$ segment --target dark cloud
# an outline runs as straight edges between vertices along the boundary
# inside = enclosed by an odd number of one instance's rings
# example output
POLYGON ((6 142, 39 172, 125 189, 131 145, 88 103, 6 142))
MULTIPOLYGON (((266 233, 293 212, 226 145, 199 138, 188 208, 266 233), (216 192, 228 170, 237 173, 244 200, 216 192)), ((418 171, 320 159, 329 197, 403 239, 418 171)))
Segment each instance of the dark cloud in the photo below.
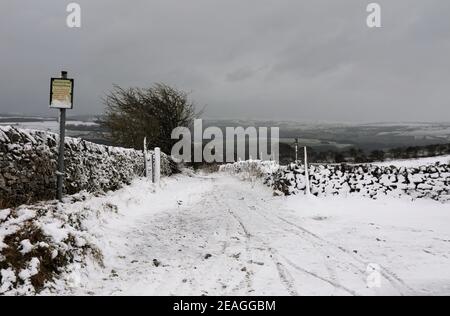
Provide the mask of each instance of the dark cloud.
POLYGON ((67 0, 3 0, 0 4, 0 112, 47 113, 49 77, 58 74, 61 69, 67 69, 76 80, 76 107, 72 113, 97 113, 102 111, 101 98, 114 84, 143 87, 162 81, 188 91, 201 106, 207 104, 206 117, 236 117, 344 121, 448 120, 450 113, 449 101, 450 63, 450 2, 446 0, 379 0, 383 10, 381 29, 368 29, 365 24, 367 1, 353 0, 276 0, 182 0, 79 0, 82 10, 82 29, 70 29, 65 26, 67 0))

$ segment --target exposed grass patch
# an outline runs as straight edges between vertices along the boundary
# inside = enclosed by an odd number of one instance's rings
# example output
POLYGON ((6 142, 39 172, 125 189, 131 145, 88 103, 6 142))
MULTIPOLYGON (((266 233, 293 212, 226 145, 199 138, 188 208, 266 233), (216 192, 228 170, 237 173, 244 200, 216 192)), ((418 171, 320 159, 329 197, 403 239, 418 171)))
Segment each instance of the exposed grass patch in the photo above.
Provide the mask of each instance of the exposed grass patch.
POLYGON ((3 227, 3 237, 0 235, 0 271, 8 272, 10 278, 4 280, 0 272, 0 294, 11 293, 15 295, 38 293, 47 288, 51 288, 53 283, 62 273, 67 272, 70 265, 75 262, 83 262, 85 257, 89 256, 103 267, 103 255, 99 249, 85 240, 82 234, 82 220, 87 216, 85 212, 92 212, 92 210, 86 210, 65 214, 55 205, 48 205, 44 207, 38 206, 25 208, 32 216, 24 217, 23 209, 16 209, 10 210, 8 215, 0 223, 3 227), (52 228, 57 230, 56 235, 63 233, 67 234, 66 238, 56 241, 41 227, 50 221, 56 227, 52 228))

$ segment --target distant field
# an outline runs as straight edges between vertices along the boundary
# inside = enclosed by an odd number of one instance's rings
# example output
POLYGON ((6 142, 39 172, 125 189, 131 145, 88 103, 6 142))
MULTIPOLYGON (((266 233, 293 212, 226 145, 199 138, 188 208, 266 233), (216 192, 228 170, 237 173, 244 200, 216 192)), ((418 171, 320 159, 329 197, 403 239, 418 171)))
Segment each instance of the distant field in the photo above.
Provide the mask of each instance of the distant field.
POLYGON ((428 123, 418 122, 420 123, 373 123, 367 124, 331 123, 321 122, 313 123, 282 121, 230 120, 207 120, 204 125, 224 128, 228 126, 235 126, 280 127, 280 142, 288 144, 293 144, 295 138, 300 138, 300 145, 312 147, 317 150, 338 150, 347 149, 352 146, 358 147, 368 151, 379 149, 387 150, 388 149, 409 146, 422 146, 434 144, 445 144, 450 143, 450 122, 428 123))
POLYGON ((442 164, 449 164, 450 162, 450 155, 447 155, 443 156, 424 158, 414 159, 396 160, 377 163, 373 163, 374 165, 381 166, 395 166, 399 167, 416 168, 422 166, 428 165, 432 165, 438 163, 438 162, 442 164))
MULTIPOLYGON (((77 119, 69 118, 66 123, 66 132, 67 136, 81 138, 98 143, 104 144, 106 142, 104 138, 103 131, 98 123, 91 120, 85 120, 85 121, 77 119)), ((24 129, 48 131, 56 133, 59 132, 59 123, 55 118, 33 117, 5 117, 0 115, 0 126, 5 126, 9 125, 24 129)))
MULTIPOLYGON (((318 122, 314 123, 306 122, 245 120, 220 120, 204 119, 204 127, 215 126, 220 128, 241 126, 246 127, 252 126, 261 127, 280 127, 280 143, 293 146, 294 138, 299 138, 300 145, 311 147, 318 151, 334 150, 335 151, 346 150, 351 147, 358 147, 366 151, 378 149, 385 150, 393 148, 412 146, 424 146, 434 144, 445 144, 450 143, 450 123, 401 123, 381 123, 359 124, 318 122)), ((99 143, 107 143, 104 136, 105 131, 95 122, 96 116, 81 116, 79 117, 69 117, 67 124, 68 136, 82 138, 99 143)), ((55 118, 37 116, 33 117, 28 117, 16 115, 0 115, 0 125, 12 125, 22 128, 58 132, 58 124, 55 118)))
MULTIPOLYGON (((298 141, 302 146, 306 146, 315 148, 316 149, 321 149, 326 150, 331 148, 334 149, 345 149, 353 146, 353 144, 347 143, 341 143, 334 141, 330 140, 310 139, 303 138, 299 138, 298 141)), ((292 146, 293 146, 295 142, 295 138, 280 138, 280 143, 288 144, 292 146)))

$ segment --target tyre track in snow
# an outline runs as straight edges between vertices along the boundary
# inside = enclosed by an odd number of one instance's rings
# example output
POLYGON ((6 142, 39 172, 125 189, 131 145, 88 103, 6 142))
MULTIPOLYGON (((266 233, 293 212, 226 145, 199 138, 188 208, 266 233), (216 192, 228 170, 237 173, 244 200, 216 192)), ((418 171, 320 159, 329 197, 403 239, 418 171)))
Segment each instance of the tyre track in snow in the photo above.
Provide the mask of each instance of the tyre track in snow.
MULTIPOLYGON (((255 237, 251 234, 242 220, 232 209, 233 208, 228 208, 228 213, 231 215, 241 228, 245 235, 247 245, 246 249, 249 254, 251 252, 249 245, 252 242, 251 239, 254 238, 255 242, 261 243, 270 253, 270 257, 278 273, 280 282, 283 284, 287 292, 292 296, 298 296, 298 293, 295 288, 295 281, 291 274, 290 274, 288 270, 277 258, 275 251, 274 251, 258 238, 255 237)), ((217 196, 215 196, 216 201, 223 204, 217 196)), ((225 204, 226 207, 230 207, 229 205, 225 204)))
MULTIPOLYGON (((263 241, 264 237, 263 237, 251 232, 251 230, 237 214, 237 212, 229 211, 242 228, 246 235, 258 240, 270 254, 270 257, 276 267, 280 277, 281 282, 284 284, 287 291, 290 295, 298 295, 295 279, 292 275, 292 269, 289 269, 289 266, 298 271, 310 277, 315 278, 330 285, 336 289, 351 295, 358 295, 356 292, 340 284, 339 285, 334 266, 325 264, 327 270, 330 275, 329 279, 321 276, 304 268, 302 268, 295 264, 285 256, 279 254, 277 250, 273 248, 273 246, 268 243, 263 241)), ((257 220, 255 216, 264 218, 270 225, 265 225, 265 230, 274 232, 274 226, 271 224, 277 224, 275 229, 281 232, 286 231, 285 227, 279 225, 265 215, 260 213, 261 209, 259 203, 255 203, 251 206, 247 203, 243 205, 235 205, 237 203, 232 203, 233 205, 228 205, 229 208, 251 213, 253 215, 252 220, 257 220), (253 212, 249 211, 254 208, 253 212), (254 207, 258 204, 258 208, 254 207)), ((225 190, 227 198, 222 196, 222 200, 233 201, 247 201, 258 202, 258 197, 252 200, 250 198, 252 192, 241 192, 246 198, 242 199, 235 196, 231 199, 229 195, 232 190, 225 190)), ((301 243, 310 242, 302 236, 294 234, 296 239, 301 238, 301 243)), ((215 198, 219 201, 219 196, 215 198)), ((364 273, 359 270, 361 275, 364 273)), ((315 242, 313 246, 317 246, 315 242)))
MULTIPOLYGON (((252 198, 253 190, 247 190, 246 194, 240 194, 245 196, 245 201, 247 202, 246 209, 254 215, 262 217, 269 222, 281 228, 294 234, 304 242, 309 242, 320 252, 327 258, 332 256, 333 264, 329 263, 329 260, 324 259, 323 261, 329 275, 328 279, 295 264, 286 257, 281 257, 286 260, 289 265, 296 269, 319 279, 331 285, 352 295, 359 295, 358 293, 341 284, 336 271, 336 266, 341 265, 340 273, 344 272, 348 270, 347 274, 351 273, 358 274, 361 282, 365 284, 366 280, 366 267, 371 261, 358 254, 356 254, 345 248, 323 238, 298 224, 294 223, 279 215, 276 215, 277 210, 269 209, 264 203, 260 203, 258 196, 252 198)), ((396 290, 399 295, 406 295, 415 291, 410 287, 400 278, 395 273, 384 267, 381 267, 381 276, 396 290)), ((250 235, 252 230, 245 226, 241 218, 239 222, 250 235)), ((232 189, 226 191, 229 196, 232 189)), ((232 200, 241 200, 236 197, 232 200)), ((227 200, 231 200, 228 196, 227 200)), ((237 209, 242 209, 242 206, 237 209)), ((238 215, 234 214, 235 218, 238 215)))
MULTIPOLYGON (((357 271, 361 275, 361 279, 365 282, 365 275, 366 271, 365 269, 371 262, 360 255, 356 255, 349 250, 325 239, 299 225, 292 222, 278 215, 275 218, 293 227, 294 229, 287 227, 284 229, 290 231, 315 245, 316 249, 324 254, 334 254, 333 258, 338 258, 337 252, 340 252, 348 257, 347 259, 340 258, 339 262, 343 262, 351 268, 357 271)), ((410 293, 415 291, 394 273, 384 267, 381 267, 381 276, 397 291, 399 295, 406 295, 410 293)), ((327 268, 333 271, 329 273, 331 278, 336 278, 335 273, 335 265, 326 264, 327 268)), ((270 217, 260 214, 268 220, 276 223, 273 216, 270 217)), ((338 280, 334 280, 335 284, 338 280)), ((325 280, 328 282, 331 280, 325 280)))
MULTIPOLYGON (((295 279, 292 275, 291 271, 288 267, 288 265, 292 267, 296 270, 311 277, 315 278, 328 284, 337 289, 354 296, 359 295, 355 292, 338 283, 333 267, 327 266, 328 271, 332 270, 331 275, 331 280, 321 276, 304 268, 302 268, 295 264, 285 256, 279 255, 278 251, 266 242, 264 242, 262 237, 256 237, 256 234, 250 233, 250 230, 239 216, 234 212, 230 210, 230 214, 234 217, 248 237, 252 237, 260 242, 266 249, 270 253, 270 257, 277 269, 281 281, 290 295, 295 296, 299 295, 296 289, 296 283, 295 279), (285 261, 286 265, 282 263, 281 260, 285 261)), ((267 222, 274 223, 270 218, 258 212, 262 208, 256 208, 252 213, 253 215, 262 216, 267 222)), ((248 211, 253 208, 252 207, 247 204, 236 208, 238 209, 244 209, 248 211)), ((301 237, 301 242, 309 241, 296 233, 296 238, 301 237)), ((247 201, 249 200, 249 196, 251 196, 252 192, 246 192, 245 196, 247 201)), ((266 224, 266 228, 269 230, 274 229, 266 224)), ((233 201, 242 200, 234 198, 233 201)), ((226 190, 227 194, 229 194, 230 190, 226 190)), ((257 198, 252 201, 257 202, 257 198)), ((277 225, 280 229, 284 228, 277 225)), ((259 203, 252 203, 257 204, 259 203)))
MULTIPOLYGON (((350 259, 355 261, 366 266, 372 262, 360 255, 355 254, 351 251, 345 248, 334 243, 324 239, 301 226, 290 221, 280 216, 277 216, 278 219, 296 228, 300 231, 305 233, 316 239, 320 242, 322 242, 340 251, 350 257, 350 259)), ((384 279, 389 282, 392 286, 398 290, 400 295, 406 295, 410 292, 414 292, 414 289, 409 286, 399 277, 393 272, 386 268, 381 265, 381 274, 384 279)), ((360 268, 359 271, 364 274, 365 270, 360 268)))
MULTIPOLYGON (((270 198, 270 190, 262 191, 261 187, 255 187, 231 177, 219 175, 203 181, 211 181, 211 185, 195 203, 165 210, 160 213, 143 217, 136 221, 136 226, 122 232, 128 251, 122 254, 124 260, 113 267, 118 276, 110 277, 108 271, 100 284, 93 284, 92 291, 109 295, 132 293, 151 295, 289 295, 333 294, 360 295, 367 293, 365 268, 370 261, 303 227, 300 218, 286 217, 277 200, 270 198), (162 262, 158 268, 152 263, 155 258, 162 262)), ((411 290, 396 274, 383 267, 382 276, 401 295, 411 290)))
MULTIPOLYGON (((243 235, 245 238, 245 248, 247 260, 247 263, 252 263, 252 259, 254 256, 255 249, 264 250, 268 247, 249 232, 246 226, 238 215, 233 211, 234 207, 228 203, 226 203, 224 197, 215 193, 220 191, 218 187, 214 192, 212 197, 216 202, 216 206, 227 210, 228 213, 238 225, 242 231, 243 235)), ((285 288, 286 292, 293 296, 297 296, 298 294, 295 289, 294 285, 294 281, 292 277, 285 267, 278 261, 274 259, 275 253, 271 252, 271 259, 278 274, 280 282, 285 288)), ((253 282, 252 278, 254 273, 251 268, 247 268, 246 274, 244 279, 235 290, 238 290, 240 286, 246 285, 249 293, 256 291, 252 288, 253 282)), ((242 202, 242 199, 238 200, 242 202)))

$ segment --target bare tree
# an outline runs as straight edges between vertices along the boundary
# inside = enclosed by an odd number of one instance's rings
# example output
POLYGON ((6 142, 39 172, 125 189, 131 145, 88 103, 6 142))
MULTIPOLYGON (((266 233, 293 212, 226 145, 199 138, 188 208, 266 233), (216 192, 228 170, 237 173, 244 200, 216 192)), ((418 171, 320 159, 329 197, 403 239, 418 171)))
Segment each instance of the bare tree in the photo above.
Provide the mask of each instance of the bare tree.
POLYGON ((102 100, 107 108, 100 123, 110 131, 110 140, 116 145, 138 149, 142 149, 143 137, 147 137, 148 148, 159 147, 165 152, 170 154, 171 149, 173 145, 177 140, 171 140, 171 134, 173 129, 180 126, 189 127, 193 124, 193 120, 201 114, 195 112, 195 104, 189 100, 187 93, 161 83, 158 83, 147 89, 135 88, 124 89, 118 86, 114 86, 113 90, 102 100))

